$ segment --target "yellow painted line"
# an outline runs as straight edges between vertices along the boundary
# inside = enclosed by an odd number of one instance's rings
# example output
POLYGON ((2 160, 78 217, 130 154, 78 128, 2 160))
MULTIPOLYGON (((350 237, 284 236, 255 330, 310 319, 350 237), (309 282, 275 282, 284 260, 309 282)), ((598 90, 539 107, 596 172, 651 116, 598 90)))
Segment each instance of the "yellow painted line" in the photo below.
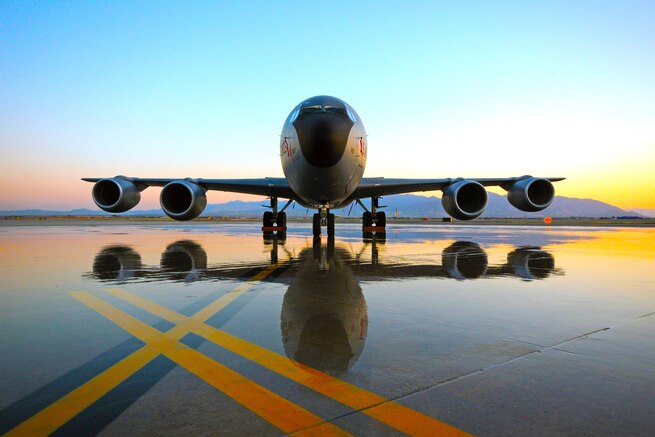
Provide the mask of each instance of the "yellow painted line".
POLYGON ((452 435, 463 436, 468 434, 452 426, 349 383, 309 367, 211 326, 201 322, 192 317, 187 317, 167 308, 140 297, 121 289, 109 288, 107 292, 155 315, 194 332, 224 348, 255 362, 262 366, 288 378, 347 406, 370 416, 398 430, 411 435, 452 435))
MULTIPOLYGON (((156 349, 146 345, 95 377, 69 393, 13 429, 5 435, 49 435, 139 370, 159 354, 156 349)), ((194 315, 199 320, 205 321, 253 286, 255 282, 260 281, 290 260, 286 260, 270 266, 251 278, 245 283, 224 295, 194 315)), ((190 330, 174 329, 167 334, 173 334, 171 338, 178 340, 185 336, 190 330)))
POLYGON ((118 363, 106 370, 27 420, 9 432, 4 436, 22 436, 49 435, 107 393, 144 366, 157 356, 159 352, 153 348, 145 346, 130 355, 118 363))
POLYGON ((72 292, 71 295, 103 316, 184 368, 284 432, 289 433, 306 430, 317 435, 349 435, 348 433, 308 411, 250 380, 236 372, 172 338, 170 332, 165 334, 86 292, 72 292))

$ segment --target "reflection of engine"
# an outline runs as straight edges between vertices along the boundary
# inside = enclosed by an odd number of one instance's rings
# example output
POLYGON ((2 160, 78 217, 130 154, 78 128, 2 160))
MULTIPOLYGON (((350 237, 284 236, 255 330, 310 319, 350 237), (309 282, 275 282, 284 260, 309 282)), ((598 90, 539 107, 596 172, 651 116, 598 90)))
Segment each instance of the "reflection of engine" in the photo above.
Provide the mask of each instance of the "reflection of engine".
POLYGON ((94 278, 99 280, 108 281, 125 281, 139 276, 143 269, 141 258, 138 252, 131 248, 126 246, 110 246, 104 248, 95 256, 92 269, 94 278))
POLYGON ((457 241, 442 251, 442 265, 444 270, 451 278, 459 280, 479 278, 487 272, 488 264, 487 254, 478 244, 464 241, 457 241))
POLYGON ((520 248, 508 254, 507 258, 507 262, 511 267, 514 274, 526 280, 541 279, 547 278, 555 269, 555 261, 553 255, 538 248, 524 247, 526 248, 520 248))
POLYGON ((363 350, 367 332, 367 305, 358 283, 351 269, 345 262, 349 255, 345 250, 337 248, 334 252, 334 258, 328 259, 329 269, 319 271, 319 262, 315 261, 311 249, 307 249, 301 253, 296 273, 284 297, 281 316, 281 330, 285 352, 289 358, 316 369, 333 374, 343 373, 353 365, 363 350), (317 281, 317 275, 322 276, 317 281))
POLYGON ((170 244, 162 254, 160 263, 162 272, 167 274, 168 278, 172 280, 182 280, 186 282, 191 282, 197 280, 207 270, 207 255, 204 249, 198 244, 189 240, 181 240, 170 244))

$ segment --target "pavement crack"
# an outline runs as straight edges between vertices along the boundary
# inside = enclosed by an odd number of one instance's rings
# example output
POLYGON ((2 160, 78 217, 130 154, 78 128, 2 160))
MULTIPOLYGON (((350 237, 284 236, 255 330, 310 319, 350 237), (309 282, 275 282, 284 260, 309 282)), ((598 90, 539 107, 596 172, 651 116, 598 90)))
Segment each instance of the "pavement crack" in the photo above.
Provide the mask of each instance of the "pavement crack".
POLYGON ((610 328, 611 327, 607 327, 596 330, 565 340, 542 349, 543 350, 556 348, 558 346, 577 340, 590 336, 594 334, 609 330, 610 328))
POLYGON ((563 353, 578 356, 585 357, 587 356, 579 353, 578 353, 555 347, 553 347, 550 349, 563 353))
MULTIPOLYGON (((325 422, 331 422, 360 413, 367 414, 364 412, 378 406, 392 402, 396 402, 402 399, 433 388, 443 386, 472 376, 480 374, 495 368, 500 367, 538 353, 549 350, 555 350, 559 352, 578 355, 575 353, 564 350, 558 348, 560 345, 587 337, 591 335, 609 330, 609 326, 579 335, 549 346, 532 345, 538 348, 523 354, 488 366, 483 368, 473 370, 466 373, 438 381, 434 383, 406 392, 394 397, 387 398, 386 400, 330 418, 325 422)), ((642 316, 643 317, 651 315, 655 315, 655 312, 642 316)))

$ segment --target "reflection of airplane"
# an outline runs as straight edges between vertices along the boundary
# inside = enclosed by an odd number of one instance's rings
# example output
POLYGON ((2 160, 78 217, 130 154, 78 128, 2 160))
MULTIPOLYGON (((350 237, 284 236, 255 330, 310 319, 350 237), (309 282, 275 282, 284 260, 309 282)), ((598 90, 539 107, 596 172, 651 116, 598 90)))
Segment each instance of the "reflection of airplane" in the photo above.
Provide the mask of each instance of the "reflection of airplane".
MULTIPOLYGON (((281 332, 285 353, 294 360, 327 373, 336 374, 346 372, 355 362, 363 351, 368 327, 367 306, 359 281, 382 281, 428 277, 442 277, 460 280, 514 275, 526 280, 543 279, 556 272, 553 255, 538 248, 518 248, 508 254, 506 264, 489 266, 486 252, 478 245, 470 242, 455 242, 442 251, 442 263, 418 265, 398 263, 361 262, 361 255, 335 246, 334 238, 329 238, 325 247, 318 238, 312 247, 305 248, 286 270, 282 270, 271 280, 289 285, 282 302, 281 321, 281 332)), ((160 269, 144 266, 138 253, 127 246, 110 246, 101 250, 94 259, 93 272, 84 275, 97 280, 123 282, 129 280, 172 281, 189 281, 239 279, 248 279, 258 269, 266 268, 268 263, 245 263, 230 265, 208 265, 206 251, 194 241, 182 240, 170 244, 162 254, 160 269)), ((278 250, 278 239, 272 239, 272 253, 278 250)), ((377 243, 374 238, 372 252, 377 243)))
POLYGON ((285 353, 294 360, 327 373, 343 373, 353 365, 363 350, 368 327, 367 306, 362 291, 350 265, 347 261, 351 256, 346 250, 339 248, 330 251, 332 256, 327 258, 328 251, 322 250, 318 258, 314 252, 315 248, 307 248, 301 252, 292 272, 293 277, 283 300, 281 316, 281 330, 285 353), (319 273, 321 280, 316 280, 319 273))
POLYGON ((293 201, 318 211, 313 217, 313 235, 321 235, 321 227, 326 226, 328 236, 334 235, 334 216, 329 210, 345 207, 355 201, 364 208, 363 223, 364 230, 372 228, 377 232, 384 232, 386 221, 385 213, 378 210, 378 199, 385 195, 424 191, 443 190, 442 204, 447 213, 458 219, 469 220, 481 215, 487 204, 486 186, 499 186, 508 191, 508 199, 512 205, 523 211, 539 211, 549 206, 554 197, 553 182, 564 178, 534 178, 529 176, 483 179, 403 179, 363 178, 368 149, 367 136, 361 119, 350 105, 339 99, 328 96, 316 96, 303 101, 294 108, 284 123, 280 140, 280 157, 285 178, 241 179, 211 179, 139 178, 120 176, 112 178, 83 178, 95 183, 91 196, 99 208, 111 212, 126 212, 140 202, 140 192, 150 186, 162 187, 160 201, 163 211, 174 220, 190 220, 200 215, 206 206, 206 190, 215 190, 269 196, 271 210, 263 214, 263 232, 286 231, 286 209, 293 201), (286 205, 278 211, 278 198, 288 199, 286 205), (367 209, 360 200, 371 198, 371 209, 367 209))
POLYGON ((518 248, 507 255, 507 264, 498 266, 488 266, 487 256, 484 250, 475 243, 461 241, 454 243, 442 252, 442 267, 449 277, 460 280, 469 279, 474 279, 484 276, 504 276, 515 275, 525 280, 542 279, 547 278, 555 269, 554 257, 549 253, 537 247, 524 247, 518 248))
MULTIPOLYGON (((556 268, 553 255, 537 247, 519 247, 508 254, 506 264, 489 265, 486 252, 476 243, 461 241, 455 242, 442 251, 440 264, 420 264, 394 263, 379 259, 375 238, 371 245, 371 264, 360 262, 361 254, 341 255, 340 262, 348 265, 357 279, 369 281, 432 277, 450 278, 460 280, 507 276, 515 276, 525 280, 536 280, 548 278, 552 274, 561 274, 561 270, 556 268)), ((92 271, 83 276, 105 282, 123 282, 131 280, 154 281, 182 281, 186 282, 248 278, 254 270, 267 268, 268 262, 255 262, 209 265, 206 252, 198 243, 186 239, 169 244, 162 254, 159 268, 142 264, 140 254, 128 246, 114 245, 103 248, 95 257, 92 271)), ((316 272, 333 269, 332 261, 339 248, 335 248, 334 239, 328 239, 325 247, 318 238, 313 247, 308 249, 316 262, 316 272)), ((275 282, 290 284, 297 261, 293 261, 290 269, 275 274, 275 282)), ((279 246, 277 239, 270 239, 272 262, 277 262, 279 246)))

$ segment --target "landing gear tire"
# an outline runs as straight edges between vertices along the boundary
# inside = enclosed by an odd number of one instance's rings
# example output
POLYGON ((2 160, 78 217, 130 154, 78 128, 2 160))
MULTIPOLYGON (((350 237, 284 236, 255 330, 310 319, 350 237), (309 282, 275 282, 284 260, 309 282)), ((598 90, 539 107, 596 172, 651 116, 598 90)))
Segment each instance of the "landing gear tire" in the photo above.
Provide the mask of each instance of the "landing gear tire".
POLYGON ((279 227, 286 228, 277 232, 278 237, 281 238, 285 238, 286 236, 287 217, 285 212, 279 212, 277 215, 277 220, 276 225, 279 227))
MULTIPOLYGON (((263 215, 263 227, 272 227, 274 223, 273 220, 273 213, 269 211, 265 211, 263 215)), ((272 236, 273 232, 271 231, 263 231, 264 238, 272 236)))
POLYGON ((330 260, 334 259, 335 247, 335 240, 333 236, 328 236, 327 241, 327 254, 328 260, 330 260))
POLYGON ((328 237, 334 237, 335 233, 335 215, 331 213, 327 215, 327 231, 328 237))
POLYGON ((314 236, 313 239, 312 250, 313 258, 316 262, 320 260, 321 250, 321 240, 320 236, 314 236))
POLYGON ((363 215, 362 224, 363 228, 371 227, 373 224, 372 214, 371 213, 367 211, 368 212, 364 212, 363 215))
POLYGON ((281 212, 277 214, 277 226, 280 227, 286 227, 287 221, 286 213, 285 212, 281 212))
POLYGON ((376 215, 376 226, 377 228, 381 228, 380 231, 384 231, 386 227, 386 214, 383 212, 377 212, 376 215))
POLYGON ((265 227, 269 227, 273 226, 274 221, 273 220, 273 213, 269 211, 265 211, 263 215, 263 226, 265 227))
POLYGON ((321 235, 321 219, 319 214, 317 213, 316 212, 313 216, 313 237, 317 237, 321 235))

